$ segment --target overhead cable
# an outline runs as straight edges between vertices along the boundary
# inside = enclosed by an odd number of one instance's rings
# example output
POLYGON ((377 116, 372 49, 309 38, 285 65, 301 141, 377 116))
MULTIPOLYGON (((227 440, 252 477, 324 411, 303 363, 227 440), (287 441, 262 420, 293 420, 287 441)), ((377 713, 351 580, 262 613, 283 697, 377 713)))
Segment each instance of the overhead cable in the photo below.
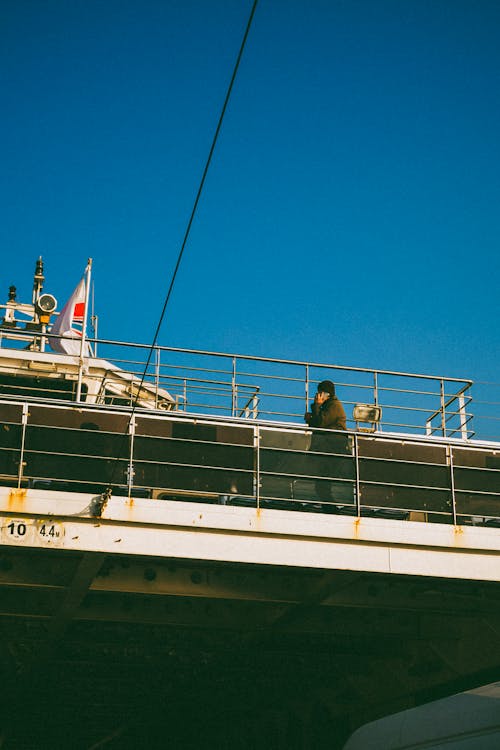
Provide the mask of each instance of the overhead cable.
MULTIPOLYGON (((191 211, 175 266, 164 302, 163 306, 146 362, 132 407, 129 423, 132 421, 137 407, 141 391, 158 338, 182 259, 189 237, 198 206, 215 149, 229 101, 255 13, 259 0, 254 0, 235 64, 215 131, 209 152, 191 211)), ((102 496, 104 504, 112 492, 109 485, 107 490, 102 496)), ((112 484, 119 456, 117 456, 114 465, 110 485, 112 484)), ((103 509, 101 505, 99 512, 103 509)))

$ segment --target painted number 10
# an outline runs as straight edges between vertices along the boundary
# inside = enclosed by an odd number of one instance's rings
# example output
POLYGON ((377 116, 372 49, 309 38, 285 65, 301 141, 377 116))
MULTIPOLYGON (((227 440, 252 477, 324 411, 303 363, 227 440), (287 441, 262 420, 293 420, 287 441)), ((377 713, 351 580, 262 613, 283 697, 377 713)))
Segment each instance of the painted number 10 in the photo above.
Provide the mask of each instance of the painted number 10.
POLYGON ((16 536, 22 537, 26 535, 27 527, 26 523, 12 521, 7 527, 11 535, 16 536))

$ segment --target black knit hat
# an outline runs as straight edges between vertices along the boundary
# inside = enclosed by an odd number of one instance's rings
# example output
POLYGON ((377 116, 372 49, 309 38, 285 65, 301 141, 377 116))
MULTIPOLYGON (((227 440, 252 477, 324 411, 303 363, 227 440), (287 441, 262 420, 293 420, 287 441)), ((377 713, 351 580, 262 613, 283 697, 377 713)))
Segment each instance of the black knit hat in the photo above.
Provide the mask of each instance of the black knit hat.
POLYGON ((319 383, 317 388, 318 392, 327 392, 333 396, 335 396, 335 387, 333 382, 328 380, 326 380, 319 383))

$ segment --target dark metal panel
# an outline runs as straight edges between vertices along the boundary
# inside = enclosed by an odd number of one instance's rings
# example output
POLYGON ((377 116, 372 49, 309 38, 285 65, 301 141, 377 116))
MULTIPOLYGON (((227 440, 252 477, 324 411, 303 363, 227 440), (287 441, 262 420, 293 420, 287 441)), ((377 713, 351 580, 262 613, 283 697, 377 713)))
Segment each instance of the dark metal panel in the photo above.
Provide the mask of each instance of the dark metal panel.
POLYGON ((39 451, 81 456, 94 456, 99 459, 106 456, 110 458, 128 456, 129 437, 125 434, 102 432, 89 429, 77 430, 49 427, 39 427, 28 424, 26 431, 26 451, 39 451))
POLYGON ((82 429, 115 433, 127 433, 130 416, 125 414, 111 413, 101 409, 94 410, 82 408, 52 408, 29 405, 29 424, 33 426, 62 427, 72 429, 82 429))
POLYGON ((446 456, 446 447, 439 445, 426 445, 409 441, 394 441, 378 437, 369 437, 358 436, 359 456, 365 458, 372 458, 391 459, 412 462, 419 462, 431 464, 442 464, 446 465, 447 461, 446 456))
POLYGON ((233 469, 253 469, 254 457, 253 448, 235 445, 228 445, 213 443, 144 437, 136 437, 134 443, 134 460, 139 461, 154 461, 160 463, 178 463, 190 465, 201 465, 233 469))
POLYGON ((134 466, 136 483, 148 487, 158 487, 166 490, 171 489, 183 490, 195 492, 210 492, 222 494, 242 494, 246 495, 253 494, 253 474, 240 471, 214 468, 172 465, 165 463, 150 463, 135 461, 134 466))
POLYGON ((71 480, 79 482, 92 482, 107 485, 111 480, 112 474, 115 482, 123 483, 126 477, 127 461, 118 461, 114 459, 93 457, 57 455, 41 452, 27 452, 25 456, 26 464, 24 476, 33 479, 55 479, 71 480))
POLYGON ((361 501, 363 506, 367 505, 377 507, 394 508, 451 514, 451 492, 444 490, 399 487, 384 485, 373 485, 361 483, 361 501))
POLYGON ((0 417, 1 423, 21 423, 22 417, 22 405, 14 404, 0 403, 0 417))
POLYGON ((448 467, 432 466, 421 464, 404 463, 399 461, 383 461, 371 459, 360 459, 359 464, 361 481, 370 481, 390 484, 413 485, 423 487, 450 488, 450 472, 448 467))
POLYGON ((472 516, 486 516, 500 518, 500 494, 479 494, 472 492, 456 492, 456 503, 457 513, 472 516))
POLYGON ((500 471, 490 471, 483 469, 478 469, 454 468, 455 488, 458 490, 464 490, 496 493, 500 493, 500 471))
POLYGON ((493 469, 500 469, 500 451, 496 450, 475 450, 468 448, 463 448, 453 447, 453 458, 455 466, 466 467, 486 468, 493 469))
POLYGON ((355 475, 354 459, 350 457, 328 456, 324 454, 292 452, 261 449, 260 460, 261 472, 273 472, 282 474, 299 475, 306 477, 318 477, 354 479, 355 475))

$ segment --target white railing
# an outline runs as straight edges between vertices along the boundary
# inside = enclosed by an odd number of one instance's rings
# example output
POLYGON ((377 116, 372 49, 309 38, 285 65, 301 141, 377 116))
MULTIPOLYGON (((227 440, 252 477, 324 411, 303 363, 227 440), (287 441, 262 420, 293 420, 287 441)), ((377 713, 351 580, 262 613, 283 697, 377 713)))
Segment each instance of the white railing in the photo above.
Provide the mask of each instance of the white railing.
MULTIPOLYGON (((302 423, 319 381, 326 379, 335 382, 337 394, 345 409, 349 428, 355 428, 353 409, 357 403, 380 406, 382 417, 373 427, 378 432, 401 432, 409 434, 469 439, 473 437, 496 440, 500 432, 500 402, 488 393, 479 401, 473 400, 472 391, 473 382, 468 379, 347 366, 156 346, 145 373, 144 368, 150 352, 149 346, 106 340, 91 340, 92 344, 99 344, 99 360, 91 359, 76 364, 84 385, 82 400, 90 402, 89 389, 98 395, 93 398, 96 403, 133 405, 138 385, 141 381, 150 394, 156 394, 157 407, 166 391, 172 398, 172 408, 186 413, 234 417, 242 416, 254 420, 302 423), (113 384, 123 380, 112 367, 119 369, 133 379, 127 393, 113 393, 113 384), (112 365, 105 375, 92 375, 92 362, 112 365), (91 383, 92 377, 100 378, 99 383, 91 383)), ((30 383, 24 371, 23 378, 10 378, 12 365, 7 373, 0 360, 0 394, 31 396, 35 398, 48 397, 43 365, 37 365, 37 378, 30 383)), ((54 396, 71 398, 75 396, 63 379, 56 381, 50 371, 45 376, 50 377, 54 396)), ((53 354, 56 362, 60 356, 53 354)))

